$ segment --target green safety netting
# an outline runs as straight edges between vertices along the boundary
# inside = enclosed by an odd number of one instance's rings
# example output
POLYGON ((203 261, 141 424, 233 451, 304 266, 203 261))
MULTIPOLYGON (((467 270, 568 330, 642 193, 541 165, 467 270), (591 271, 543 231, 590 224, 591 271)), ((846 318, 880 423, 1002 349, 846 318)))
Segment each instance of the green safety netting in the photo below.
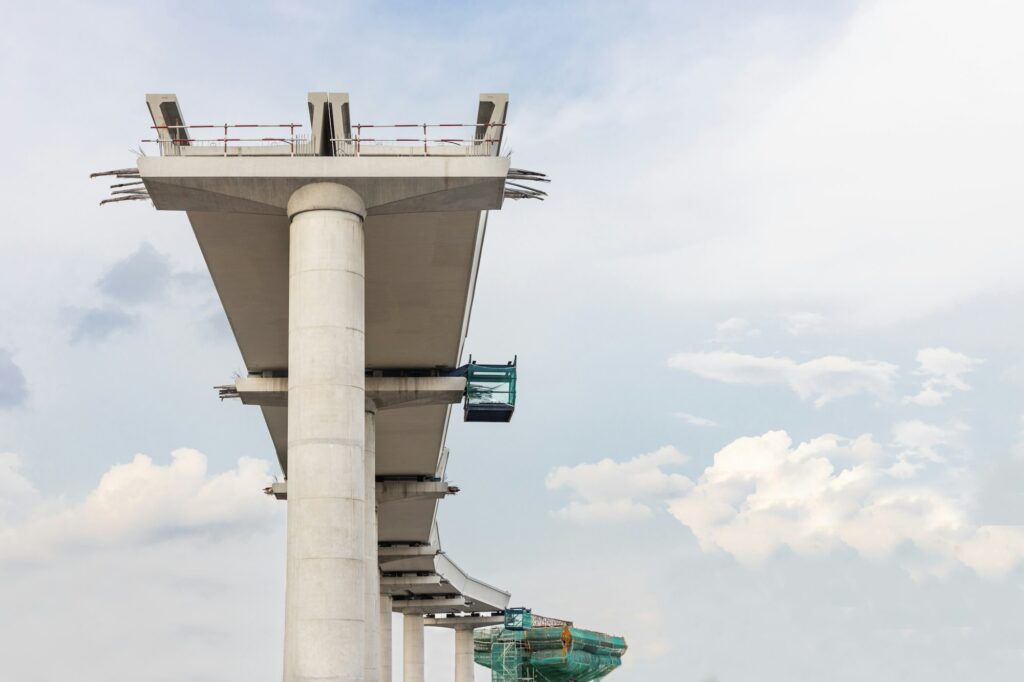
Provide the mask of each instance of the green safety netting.
POLYGON ((511 629, 500 626, 480 629, 474 633, 474 658, 477 663, 492 669, 492 682, 520 682, 528 680, 539 682, 589 682, 601 679, 621 665, 621 658, 627 648, 623 638, 565 625, 561 627, 540 627, 521 629, 511 629))

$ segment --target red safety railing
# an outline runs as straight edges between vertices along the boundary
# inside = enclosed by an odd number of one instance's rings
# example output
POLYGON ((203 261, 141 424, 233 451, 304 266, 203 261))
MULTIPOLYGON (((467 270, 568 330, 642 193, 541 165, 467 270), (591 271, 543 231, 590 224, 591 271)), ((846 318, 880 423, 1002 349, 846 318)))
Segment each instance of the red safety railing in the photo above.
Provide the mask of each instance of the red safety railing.
MULTIPOLYGON (((374 151, 363 149, 367 146, 378 148, 378 153, 402 155, 406 150, 402 145, 415 144, 407 149, 407 155, 451 154, 439 151, 439 147, 461 147, 470 155, 492 155, 494 148, 501 140, 503 123, 467 124, 442 123, 438 124, 356 124, 352 125, 353 137, 330 139, 336 156, 374 155, 374 151), (423 133, 419 137, 364 137, 364 131, 378 129, 415 129, 423 133), (477 131, 469 138, 448 137, 441 133, 431 133, 437 129, 450 129, 454 128, 485 129, 481 137, 477 131), (386 146, 399 147, 388 152, 379 149, 386 146)), ((218 147, 222 155, 246 155, 245 149, 268 144, 288 145, 289 156, 317 154, 308 136, 297 135, 295 130, 304 127, 296 123, 272 124, 226 124, 170 125, 151 126, 154 130, 167 132, 167 136, 142 141, 160 144, 161 155, 172 156, 185 154, 188 147, 218 147), (237 129, 260 129, 264 128, 287 129, 287 136, 243 137, 231 132, 237 129), (219 130, 223 135, 215 137, 200 137, 193 134, 195 130, 219 130)))
POLYGON ((499 123, 473 124, 443 123, 435 124, 422 123, 410 124, 353 124, 354 136, 350 138, 332 138, 336 155, 353 155, 358 156, 363 153, 363 145, 383 146, 392 144, 415 143, 422 148, 422 155, 431 155, 431 146, 457 145, 471 151, 477 151, 481 155, 490 155, 491 145, 499 143, 501 138, 501 130, 507 124, 499 123), (471 138, 431 137, 430 131, 437 128, 449 129, 457 128, 488 129, 482 139, 475 136, 471 138), (417 129, 422 131, 422 135, 417 137, 365 137, 362 132, 366 129, 417 129), (491 128, 498 128, 498 136, 490 136, 491 128))
POLYGON ((290 155, 294 156, 299 145, 308 140, 296 136, 295 129, 304 127, 297 123, 271 124, 226 124, 172 125, 160 125, 150 126, 155 130, 167 130, 170 137, 168 139, 142 140, 144 142, 161 144, 161 155, 172 155, 180 153, 180 149, 165 149, 165 145, 169 144, 178 148, 182 146, 210 146, 214 144, 222 147, 223 156, 227 156, 229 151, 229 143, 279 143, 289 145, 290 155), (232 137, 229 132, 233 129, 253 129, 262 128, 288 129, 288 137, 232 137), (181 132, 187 132, 199 129, 215 129, 224 131, 222 137, 205 138, 189 136, 181 136, 181 132))

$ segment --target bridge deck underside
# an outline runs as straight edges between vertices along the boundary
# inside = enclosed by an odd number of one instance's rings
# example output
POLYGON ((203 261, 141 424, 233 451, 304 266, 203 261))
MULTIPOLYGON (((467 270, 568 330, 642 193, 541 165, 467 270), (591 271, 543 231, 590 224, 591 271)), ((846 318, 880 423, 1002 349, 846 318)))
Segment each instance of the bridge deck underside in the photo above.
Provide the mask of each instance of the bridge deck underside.
MULTIPOLYGON (((479 210, 370 216, 366 220, 366 356, 368 369, 449 368, 459 366, 483 235, 484 215, 479 210)), ((189 211, 188 216, 222 302, 248 372, 287 370, 289 226, 287 218, 279 215, 189 211)), ((444 476, 442 454, 450 406, 432 405, 380 411, 377 416, 377 476, 444 476)), ((436 518, 437 499, 415 499, 382 505, 379 534, 381 543, 429 543, 436 518)), ((287 407, 262 406, 262 410, 276 453, 284 470, 287 466, 287 407)), ((419 587, 425 597, 453 590, 452 585, 419 587)), ((487 608, 487 603, 472 602, 474 609, 487 608)))

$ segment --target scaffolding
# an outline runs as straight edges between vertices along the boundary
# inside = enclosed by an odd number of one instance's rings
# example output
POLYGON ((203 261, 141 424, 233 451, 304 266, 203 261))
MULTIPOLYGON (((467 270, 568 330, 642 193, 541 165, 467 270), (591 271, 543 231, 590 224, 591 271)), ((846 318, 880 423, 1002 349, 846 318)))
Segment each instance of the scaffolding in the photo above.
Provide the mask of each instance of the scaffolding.
POLYGON ((553 621, 561 625, 552 624, 552 619, 534 619, 528 609, 511 609, 506 612, 506 625, 479 629, 474 634, 474 657, 477 663, 492 669, 492 682, 590 682, 602 679, 621 665, 621 658, 627 648, 623 638, 578 628, 565 621, 553 621))
POLYGON ((492 645, 491 656, 492 682, 516 682, 526 679, 523 675, 523 661, 522 642, 510 639, 498 640, 492 645))

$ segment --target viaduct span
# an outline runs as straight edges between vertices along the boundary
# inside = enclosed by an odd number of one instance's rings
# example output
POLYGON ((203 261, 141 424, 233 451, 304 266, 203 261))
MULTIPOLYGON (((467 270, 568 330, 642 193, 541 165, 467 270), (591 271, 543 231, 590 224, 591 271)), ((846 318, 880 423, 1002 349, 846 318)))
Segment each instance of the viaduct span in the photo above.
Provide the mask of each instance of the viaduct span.
POLYGON ((471 124, 368 126, 353 123, 347 93, 309 93, 309 125, 188 125, 175 95, 147 95, 159 155, 139 158, 138 168, 110 173, 131 180, 112 200, 149 199, 157 209, 186 212, 233 330, 248 375, 220 388, 221 394, 260 408, 286 479, 266 491, 288 503, 288 523, 284 666, 285 682, 391 682, 391 612, 404 613, 404 681, 423 681, 423 623, 456 627, 456 681, 472 681, 472 629, 507 608, 510 594, 469 576, 441 550, 436 517, 439 502, 458 489, 446 482, 446 432, 452 405, 463 402, 467 420, 508 421, 514 406, 515 366, 461 364, 489 210, 500 209, 505 198, 541 198, 544 193, 521 183, 544 176, 510 168, 509 158, 500 155, 508 102, 506 94, 482 94, 471 124))

